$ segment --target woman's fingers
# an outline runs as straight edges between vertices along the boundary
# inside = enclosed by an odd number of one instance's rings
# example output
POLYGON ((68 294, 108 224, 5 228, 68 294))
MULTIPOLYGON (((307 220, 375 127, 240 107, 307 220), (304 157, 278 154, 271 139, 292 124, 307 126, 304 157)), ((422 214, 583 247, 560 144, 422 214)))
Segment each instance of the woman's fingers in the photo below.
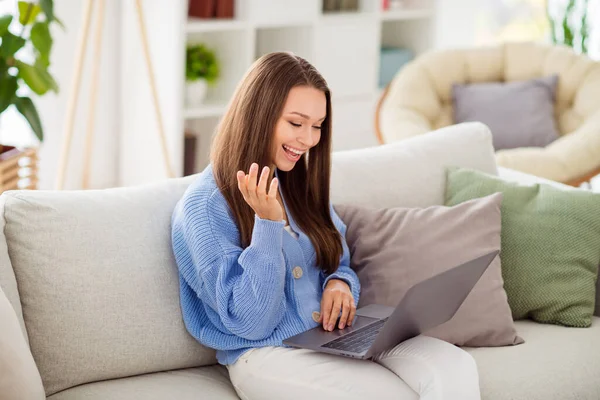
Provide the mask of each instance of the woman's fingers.
POLYGON ((248 192, 251 196, 256 194, 258 166, 256 163, 252 163, 249 173, 247 187, 248 192))
POLYGON ((269 199, 274 200, 278 199, 277 198, 278 188, 278 183, 277 178, 273 178, 271 182, 268 194, 269 199))
POLYGON ((262 170, 260 177, 260 178, 257 189, 257 193, 259 196, 259 200, 263 201, 266 200, 266 185, 269 175, 269 167, 265 166, 262 170))
POLYGON ((351 326, 355 317, 356 311, 356 306, 353 298, 350 298, 349 305, 350 310, 347 322, 348 327, 349 326, 351 326))
POLYGON ((258 217, 271 220, 278 221, 282 220, 283 216, 283 211, 281 206, 277 200, 278 188, 278 180, 275 178, 272 179, 267 194, 267 187, 269 180, 271 167, 265 166, 262 170, 257 184, 258 164, 253 162, 247 175, 244 171, 237 171, 238 187, 246 202, 254 211, 258 217))
POLYGON ((350 303, 347 299, 343 301, 342 310, 342 314, 340 318, 339 325, 338 324, 339 329, 344 329, 347 324, 348 316, 349 318, 350 308, 350 303))
POLYGON ((329 317, 331 313, 331 310, 333 306, 333 296, 329 295, 326 291, 322 297, 321 306, 321 314, 320 314, 322 321, 323 328, 326 330, 328 329, 329 321, 329 317))
POLYGON ((334 329, 335 323, 336 323, 342 307, 342 302, 341 297, 340 295, 336 295, 333 302, 333 306, 331 310, 331 312, 329 316, 329 320, 327 328, 327 330, 331 331, 334 329))
POLYGON ((246 174, 242 171, 241 170, 237 172, 237 175, 238 187, 244 198, 245 199, 247 199, 247 185, 246 174))

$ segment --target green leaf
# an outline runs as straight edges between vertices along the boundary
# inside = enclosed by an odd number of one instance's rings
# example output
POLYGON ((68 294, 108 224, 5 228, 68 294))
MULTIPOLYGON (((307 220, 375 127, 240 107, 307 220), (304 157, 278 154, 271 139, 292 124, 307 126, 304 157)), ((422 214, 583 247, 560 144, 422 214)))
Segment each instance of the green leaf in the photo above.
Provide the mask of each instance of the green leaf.
POLYGON ((7 107, 11 105, 16 94, 18 86, 17 79, 5 72, 0 78, 0 113, 2 113, 7 107))
POLYGON ((34 66, 25 63, 21 61, 17 61, 16 66, 18 69, 18 77, 24 80, 25 82, 36 94, 41 95, 45 94, 48 90, 52 90, 58 93, 58 86, 54 78, 50 75, 45 67, 39 62, 34 66))
POLYGON ((25 118, 28 122, 37 138, 41 141, 43 141, 43 128, 40 120, 39 115, 32 101, 29 97, 17 97, 15 100, 15 105, 17 109, 25 118))
POLYGON ((33 23, 41 10, 40 6, 36 4, 25 1, 18 1, 19 17, 19 22, 23 25, 27 25, 33 23))
POLYGON ((31 32, 31 40, 34 46, 39 52, 41 57, 45 62, 47 67, 49 60, 50 53, 53 43, 52 39, 47 22, 38 22, 33 25, 31 32))
POLYGON ((0 36, 4 36, 8 31, 8 28, 13 19, 12 15, 5 15, 1 17, 0 18, 0 36))
POLYGON ((64 23, 60 19, 55 16, 54 15, 54 20, 52 20, 60 25, 63 30, 66 30, 64 23))
POLYGON ((46 15, 47 21, 48 22, 50 22, 54 20, 53 6, 53 0, 40 0, 40 5, 41 9, 44 13, 46 15))
POLYGON ((26 42, 25 39, 19 37, 9 32, 2 36, 2 43, 0 46, 0 55, 6 59, 12 57, 20 49, 24 46, 26 42))

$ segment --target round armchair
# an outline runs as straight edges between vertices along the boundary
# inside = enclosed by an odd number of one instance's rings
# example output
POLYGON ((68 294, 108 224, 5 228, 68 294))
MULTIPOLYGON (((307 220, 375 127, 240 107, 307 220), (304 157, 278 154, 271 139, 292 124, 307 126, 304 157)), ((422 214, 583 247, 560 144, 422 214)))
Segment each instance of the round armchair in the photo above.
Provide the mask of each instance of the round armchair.
POLYGON ((568 47, 525 43, 506 43, 495 47, 483 47, 468 49, 431 51, 418 57, 403 68, 383 92, 376 110, 375 129, 380 143, 387 143, 400 140, 453 124, 452 87, 454 83, 501 82, 519 81, 555 74, 559 76, 554 105, 554 116, 560 137, 545 147, 528 147, 500 150, 496 152, 498 165, 553 180, 577 186, 600 173, 600 64, 583 55, 577 55, 568 47))

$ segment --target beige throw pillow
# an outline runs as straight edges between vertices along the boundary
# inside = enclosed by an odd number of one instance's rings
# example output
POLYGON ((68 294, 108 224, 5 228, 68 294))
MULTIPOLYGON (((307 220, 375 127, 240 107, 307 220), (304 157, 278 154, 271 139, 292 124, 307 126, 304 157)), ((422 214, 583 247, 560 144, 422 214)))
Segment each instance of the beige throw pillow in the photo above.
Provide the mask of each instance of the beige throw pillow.
MULTIPOLYGON (((347 226, 346 238, 351 252, 351 266, 357 273, 362 286, 359 307, 370 304, 397 305, 410 287, 423 280, 477 257, 500 248, 501 217, 500 210, 503 195, 495 194, 487 197, 466 202, 453 207, 435 206, 424 208, 371 208, 349 205, 335 205, 336 211, 347 226)), ((503 286, 500 258, 496 257, 456 314, 451 320, 433 329, 426 334, 457 345, 474 347, 514 345, 524 342, 517 334, 503 286)))

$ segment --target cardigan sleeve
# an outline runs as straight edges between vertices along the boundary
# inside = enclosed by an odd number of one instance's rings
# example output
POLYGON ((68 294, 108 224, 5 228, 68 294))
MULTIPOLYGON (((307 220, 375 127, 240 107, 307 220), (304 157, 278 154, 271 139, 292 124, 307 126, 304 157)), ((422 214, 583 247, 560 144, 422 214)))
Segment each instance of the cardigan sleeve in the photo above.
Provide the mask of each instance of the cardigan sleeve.
POLYGON ((338 269, 333 273, 325 277, 323 284, 323 291, 330 279, 338 279, 344 281, 349 285, 356 305, 358 305, 361 287, 357 274, 350 268, 350 252, 345 238, 347 227, 335 211, 332 205, 330 207, 331 216, 334 224, 340 233, 342 242, 343 252, 338 269))
POLYGON ((260 340, 270 336, 283 317, 286 308, 284 289, 286 272, 282 246, 284 222, 267 220, 255 216, 253 232, 250 245, 244 249, 239 246, 239 232, 224 199, 215 200, 214 192, 208 199, 199 199, 192 195, 184 199, 178 217, 183 240, 188 249, 191 261, 183 275, 188 275, 192 279, 186 279, 205 306, 213 309, 218 315, 224 327, 232 334, 250 340, 260 340))

